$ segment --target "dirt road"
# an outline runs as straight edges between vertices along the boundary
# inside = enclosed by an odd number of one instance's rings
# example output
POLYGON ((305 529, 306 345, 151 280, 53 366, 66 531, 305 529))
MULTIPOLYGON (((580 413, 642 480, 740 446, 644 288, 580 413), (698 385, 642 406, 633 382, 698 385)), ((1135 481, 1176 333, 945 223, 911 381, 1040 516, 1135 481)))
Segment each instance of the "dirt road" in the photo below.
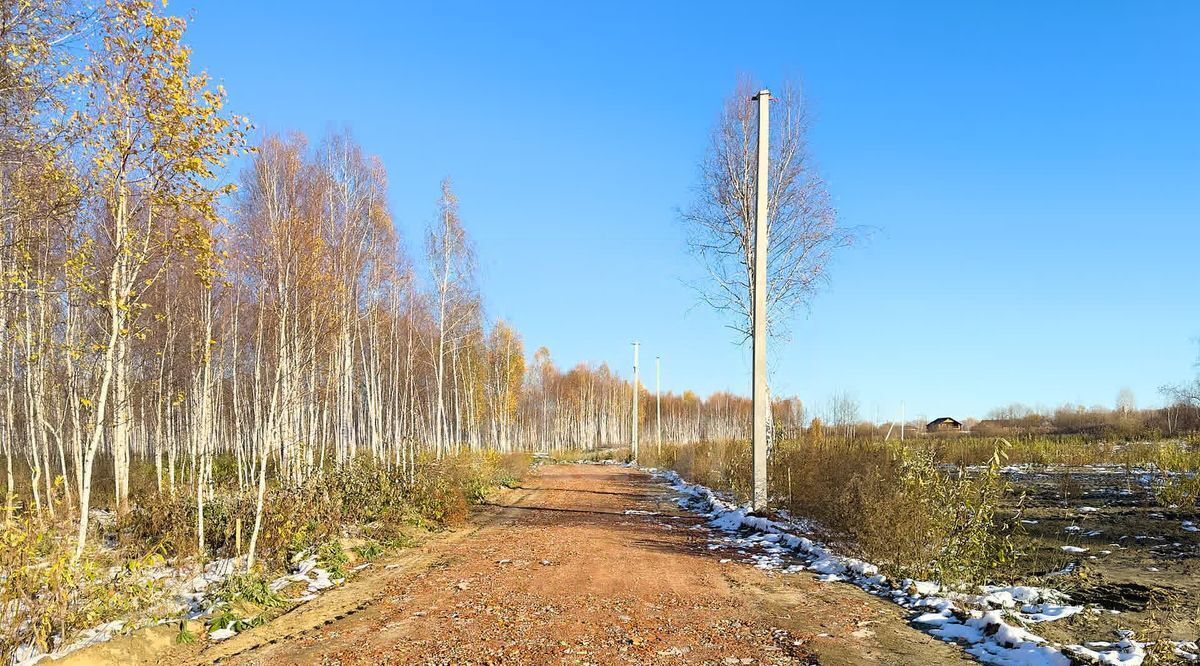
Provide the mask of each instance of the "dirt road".
POLYGON ((561 465, 541 468, 522 488, 506 493, 469 528, 431 542, 391 564, 381 563, 342 587, 271 623, 200 651, 201 663, 267 664, 941 664, 969 663, 956 648, 936 641, 908 626, 896 607, 847 585, 818 583, 809 575, 768 572, 708 550, 709 531, 701 520, 676 508, 668 488, 640 471, 617 466, 561 465))

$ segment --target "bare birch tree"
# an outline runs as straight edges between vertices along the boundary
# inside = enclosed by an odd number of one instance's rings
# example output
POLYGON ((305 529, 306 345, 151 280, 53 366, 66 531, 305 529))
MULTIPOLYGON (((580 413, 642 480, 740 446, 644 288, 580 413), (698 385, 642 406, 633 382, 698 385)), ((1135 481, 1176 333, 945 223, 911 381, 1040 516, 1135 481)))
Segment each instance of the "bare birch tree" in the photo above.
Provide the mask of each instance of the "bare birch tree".
POLYGON ((462 226, 458 211, 458 200, 451 188, 450 180, 442 181, 442 193, 436 218, 431 224, 426 235, 426 251, 432 284, 431 295, 436 332, 432 347, 434 374, 434 397, 436 404, 433 429, 434 445, 438 456, 447 453, 452 433, 446 403, 447 384, 453 381, 453 377, 447 378, 447 363, 458 344, 467 333, 467 325, 476 314, 476 294, 474 277, 475 263, 474 250, 462 226))
MULTIPOLYGON (((756 160, 756 112, 749 100, 760 87, 743 77, 726 100, 699 168, 700 178, 693 203, 681 214, 689 235, 689 247, 707 271, 709 279, 697 285, 702 301, 731 318, 730 326, 746 341, 751 336, 754 281, 755 172, 756 160)), ((854 241, 854 232, 839 225, 825 184, 816 171, 807 143, 808 123, 798 87, 788 84, 775 96, 772 114, 768 235, 770 239, 768 259, 768 321, 771 335, 786 338, 789 316, 799 307, 806 305, 826 276, 833 253, 854 241)))

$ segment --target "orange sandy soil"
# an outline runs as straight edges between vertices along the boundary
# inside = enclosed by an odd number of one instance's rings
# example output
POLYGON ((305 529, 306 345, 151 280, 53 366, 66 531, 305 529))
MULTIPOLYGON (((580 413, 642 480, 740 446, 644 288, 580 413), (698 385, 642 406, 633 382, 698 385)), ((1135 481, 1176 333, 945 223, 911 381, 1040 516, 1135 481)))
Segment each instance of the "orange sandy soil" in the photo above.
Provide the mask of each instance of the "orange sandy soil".
POLYGON ((520 488, 502 493, 465 528, 435 539, 393 560, 377 562, 345 585, 266 624, 221 643, 173 648, 154 657, 158 663, 300 664, 972 664, 956 647, 941 643, 908 626, 899 608, 848 585, 817 583, 811 575, 763 571, 706 548, 711 533, 702 520, 677 508, 670 489, 644 472, 619 466, 558 465, 541 468, 520 488))

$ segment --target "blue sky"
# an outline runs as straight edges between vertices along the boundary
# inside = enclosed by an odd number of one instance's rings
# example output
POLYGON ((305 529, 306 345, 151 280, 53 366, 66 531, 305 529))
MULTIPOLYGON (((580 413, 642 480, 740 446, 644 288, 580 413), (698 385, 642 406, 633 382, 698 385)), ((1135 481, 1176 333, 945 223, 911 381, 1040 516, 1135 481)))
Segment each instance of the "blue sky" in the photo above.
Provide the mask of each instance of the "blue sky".
POLYGON ((1112 405, 1120 387, 1131 386, 1142 405, 1159 404, 1156 386, 1189 377, 1197 350, 1200 218, 1200 3, 1123 3, 762 3, 768 22, 757 28, 730 3, 255 2, 182 0, 172 11, 192 11, 194 59, 228 88, 231 108, 266 130, 300 129, 313 137, 344 124, 388 166, 395 223, 415 256, 444 175, 454 179, 466 225, 476 241, 489 314, 515 322, 531 349, 546 344, 560 365, 602 360, 628 374, 633 338, 643 341, 643 368, 663 355, 663 388, 747 392, 748 354, 683 283, 699 276, 675 210, 687 205, 710 127, 738 73, 751 73, 771 86, 789 78, 803 83, 814 122, 810 145, 844 223, 873 228, 870 240, 836 259, 830 284, 794 322, 792 342, 772 351, 774 391, 798 395, 818 412, 834 391, 856 394, 865 418, 892 418, 905 400, 908 416, 981 416, 992 407, 1014 401, 1051 406, 1065 402, 1112 405))

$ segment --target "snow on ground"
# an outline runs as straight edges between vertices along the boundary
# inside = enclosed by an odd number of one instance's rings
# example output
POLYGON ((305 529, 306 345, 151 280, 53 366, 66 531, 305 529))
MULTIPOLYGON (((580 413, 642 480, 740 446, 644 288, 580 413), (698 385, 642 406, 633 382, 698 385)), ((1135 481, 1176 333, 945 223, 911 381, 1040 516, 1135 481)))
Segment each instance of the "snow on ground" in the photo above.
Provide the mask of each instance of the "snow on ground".
MULTIPOLYGON (((812 571, 823 581, 846 581, 912 611, 914 624, 939 639, 956 642, 983 663, 999 666, 1067 666, 1078 662, 1120 666, 1140 666, 1145 660, 1145 644, 1135 641, 1130 631, 1117 642, 1091 642, 1087 644, 1062 644, 1046 640, 1029 629, 1040 623, 1059 620, 1086 611, 1083 606, 1071 605, 1069 595, 1051 588, 1020 586, 980 586, 976 591, 946 589, 933 581, 888 580, 876 565, 832 552, 825 545, 801 535, 813 532, 809 526, 789 521, 781 522, 754 515, 749 510, 719 497, 712 489, 683 481, 676 472, 649 470, 652 474, 667 481, 680 495, 679 506, 706 514, 710 526, 726 533, 709 545, 712 550, 730 549, 746 555, 756 567, 790 573, 812 571)), ((1193 661, 1200 661, 1195 643, 1177 643, 1175 654, 1193 661)))
MULTIPOLYGON (((155 615, 167 618, 147 623, 151 625, 176 621, 181 618, 201 620, 213 614, 217 600, 211 592, 232 575, 242 570, 241 558, 226 558, 207 563, 202 569, 185 566, 170 567, 163 565, 146 569, 143 581, 162 581, 165 602, 155 615)), ((301 603, 314 599, 324 590, 344 581, 340 578, 332 578, 328 571, 319 567, 315 553, 306 551, 294 556, 290 573, 275 579, 270 584, 270 590, 278 591, 295 582, 306 583, 305 592, 298 598, 288 601, 301 603)), ((42 652, 34 646, 26 646, 18 650, 13 666, 31 666, 46 658, 57 659, 81 649, 107 641, 133 627, 131 622, 117 620, 84 631, 70 643, 52 652, 42 652)), ((209 640, 221 641, 237 634, 234 628, 223 628, 209 632, 209 640)))

